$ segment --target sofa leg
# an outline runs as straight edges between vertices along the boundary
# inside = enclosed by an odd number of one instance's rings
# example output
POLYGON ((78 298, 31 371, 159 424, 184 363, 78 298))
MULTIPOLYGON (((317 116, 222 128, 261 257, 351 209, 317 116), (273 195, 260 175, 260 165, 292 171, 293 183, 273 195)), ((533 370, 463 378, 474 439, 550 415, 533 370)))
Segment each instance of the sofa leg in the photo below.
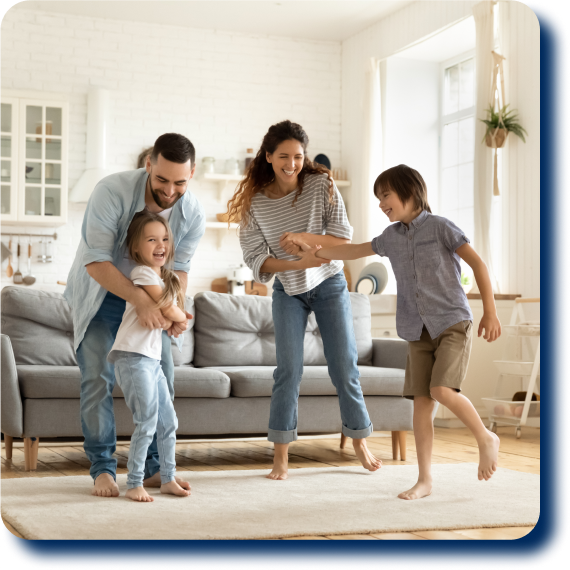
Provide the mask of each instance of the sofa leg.
POLYGON ((340 448, 340 449, 344 449, 346 445, 347 437, 347 436, 341 433, 340 448))
POLYGON ((393 460, 397 460, 398 458, 399 435, 400 432, 396 431, 392 431, 391 433, 392 441, 392 448, 393 460))
POLYGON ((5 445, 6 459, 12 459, 13 441, 13 437, 8 435, 4 434, 4 441, 5 445))
POLYGON ((25 467, 26 472, 27 471, 37 470, 37 463, 39 442, 39 438, 25 437, 24 440, 25 467))
POLYGON ((407 431, 400 431, 398 432, 399 438, 400 457, 402 461, 406 461, 406 445, 407 431))

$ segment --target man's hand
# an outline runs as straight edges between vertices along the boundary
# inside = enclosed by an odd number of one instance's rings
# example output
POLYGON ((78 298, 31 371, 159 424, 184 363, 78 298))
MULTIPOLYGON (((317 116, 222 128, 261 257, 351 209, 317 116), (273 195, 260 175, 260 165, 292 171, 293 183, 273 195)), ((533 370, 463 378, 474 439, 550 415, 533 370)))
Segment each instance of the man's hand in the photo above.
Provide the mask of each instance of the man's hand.
POLYGON ((141 326, 151 329, 159 328, 164 329, 167 323, 165 318, 160 310, 156 308, 156 304, 152 298, 147 293, 141 289, 139 289, 140 293, 137 296, 137 302, 135 303, 135 307, 138 319, 141 326))
POLYGON ((488 342, 492 342, 499 338, 501 334, 501 325, 497 315, 487 314, 484 313, 479 325, 478 332, 478 337, 481 337, 484 328, 485 332, 483 338, 488 342))
POLYGON ((189 320, 193 318, 191 314, 184 310, 186 316, 188 320, 180 322, 173 322, 171 326, 168 330, 168 335, 176 338, 187 330, 189 326, 189 320))
POLYGON ((298 244, 298 240, 302 240, 303 234, 297 233, 285 232, 280 239, 279 245, 285 252, 289 254, 298 256, 301 248, 298 244))

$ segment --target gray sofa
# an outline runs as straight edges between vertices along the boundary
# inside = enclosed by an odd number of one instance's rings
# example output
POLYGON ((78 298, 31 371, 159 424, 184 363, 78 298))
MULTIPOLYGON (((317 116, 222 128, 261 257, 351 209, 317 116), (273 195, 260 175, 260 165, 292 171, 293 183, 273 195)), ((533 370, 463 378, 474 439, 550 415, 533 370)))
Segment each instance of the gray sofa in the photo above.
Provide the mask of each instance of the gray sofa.
MULTIPOLYGON (((175 369, 175 407, 179 422, 178 435, 267 434, 273 370, 276 364, 271 297, 235 296, 205 291, 187 300, 187 310, 194 315, 190 331, 185 334, 182 352, 173 346, 175 369)), ((76 437, 82 435, 79 414, 80 374, 73 347, 73 326, 69 307, 61 294, 10 286, 2 290, 1 353, 1 430, 10 456, 13 437, 23 438, 27 469, 34 469, 37 463, 37 441, 43 437, 76 437)), ((351 292, 351 298, 362 388, 374 429, 392 432, 394 458, 400 445, 402 459, 405 459, 405 432, 412 429, 412 402, 401 397, 408 343, 399 339, 371 339, 371 320, 369 299, 365 296, 351 292)), ((342 430, 337 396, 328 374, 321 339, 315 318, 310 315, 304 345, 304 371, 299 400, 299 433, 337 433, 342 430)), ((118 384, 113 391, 117 435, 130 436, 134 428, 131 415, 118 384)))

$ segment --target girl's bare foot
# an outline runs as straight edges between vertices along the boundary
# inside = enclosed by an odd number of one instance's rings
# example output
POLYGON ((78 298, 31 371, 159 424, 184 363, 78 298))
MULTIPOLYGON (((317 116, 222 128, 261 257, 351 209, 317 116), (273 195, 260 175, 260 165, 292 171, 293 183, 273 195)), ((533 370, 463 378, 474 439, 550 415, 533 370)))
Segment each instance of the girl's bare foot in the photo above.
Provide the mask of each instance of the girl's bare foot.
POLYGON ((94 487, 92 491, 92 495, 102 497, 119 497, 119 490, 118 486, 112 476, 108 473, 101 473, 96 479, 94 483, 94 487))
POLYGON ((160 488, 160 492, 164 494, 170 494, 178 496, 182 496, 184 497, 190 495, 190 491, 186 489, 181 487, 175 479, 165 484, 162 484, 160 488))
POLYGON ((146 491, 143 486, 138 486, 140 487, 132 488, 127 490, 125 496, 130 499, 134 501, 141 502, 153 502, 154 500, 146 491))
POLYGON ((284 480, 288 478, 288 444, 275 444, 273 467, 272 471, 265 477, 274 480, 284 480))
MULTIPOLYGON (((152 476, 148 478, 143 480, 143 487, 156 488, 163 486, 162 485, 159 471, 152 476)), ((191 489, 190 483, 179 478, 179 477, 175 476, 175 480, 181 488, 190 491, 191 489)))
POLYGON ((353 439, 353 444, 354 450, 358 458, 362 464, 364 468, 370 471, 375 471, 381 468, 382 464, 381 460, 380 460, 371 453, 367 447, 366 441, 363 437, 362 439, 353 439))
POLYGON ((430 495, 432 491, 432 480, 430 479, 428 480, 420 480, 410 489, 406 491, 399 494, 398 497, 405 500, 411 500, 420 499, 426 497, 430 495))
POLYGON ((488 435, 484 443, 479 446, 479 453, 480 459, 478 469, 478 480, 489 480, 497 468, 498 458, 498 454, 500 443, 499 437, 495 434, 487 430, 488 435))

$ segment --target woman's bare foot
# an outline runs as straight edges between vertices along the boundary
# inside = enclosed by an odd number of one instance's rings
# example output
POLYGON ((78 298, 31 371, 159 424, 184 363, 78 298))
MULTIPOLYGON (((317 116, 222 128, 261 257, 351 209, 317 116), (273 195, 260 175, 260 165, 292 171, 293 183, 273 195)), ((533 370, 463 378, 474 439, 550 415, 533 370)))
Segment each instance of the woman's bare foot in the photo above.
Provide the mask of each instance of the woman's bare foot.
POLYGON ((432 491, 432 480, 431 479, 427 480, 420 480, 410 489, 399 494, 398 497, 405 500, 411 500, 420 499, 426 497, 430 495, 432 491))
POLYGON ((190 495, 190 491, 186 489, 181 487, 175 479, 165 484, 162 484, 160 488, 160 492, 164 494, 170 494, 178 496, 186 496, 190 495))
POLYGON ((371 453, 367 447, 366 441, 363 437, 362 439, 353 439, 353 446, 356 454, 358 458, 362 464, 364 468, 370 471, 375 471, 381 468, 382 464, 381 460, 380 460, 371 453))
MULTIPOLYGON (((156 488, 163 486, 162 485, 159 471, 152 476, 148 478, 143 480, 143 487, 156 488)), ((178 485, 183 489, 190 491, 191 489, 190 483, 179 478, 179 477, 175 476, 175 480, 178 485)))
POLYGON ((288 444, 275 444, 273 467, 272 471, 265 477, 274 480, 284 480, 288 478, 288 444))
POLYGON ((488 435, 485 442, 479 445, 479 453, 480 459, 478 469, 478 480, 489 480, 496 470, 498 462, 498 454, 500 443, 499 437, 495 434, 487 430, 488 435))
POLYGON ((132 488, 127 490, 125 496, 130 499, 134 501, 141 502, 153 502, 154 498, 151 497, 142 486, 138 486, 140 487, 132 488))
POLYGON ((119 497, 119 490, 118 486, 112 476, 108 473, 101 473, 96 479, 94 483, 94 487, 92 491, 92 495, 102 497, 119 497))

